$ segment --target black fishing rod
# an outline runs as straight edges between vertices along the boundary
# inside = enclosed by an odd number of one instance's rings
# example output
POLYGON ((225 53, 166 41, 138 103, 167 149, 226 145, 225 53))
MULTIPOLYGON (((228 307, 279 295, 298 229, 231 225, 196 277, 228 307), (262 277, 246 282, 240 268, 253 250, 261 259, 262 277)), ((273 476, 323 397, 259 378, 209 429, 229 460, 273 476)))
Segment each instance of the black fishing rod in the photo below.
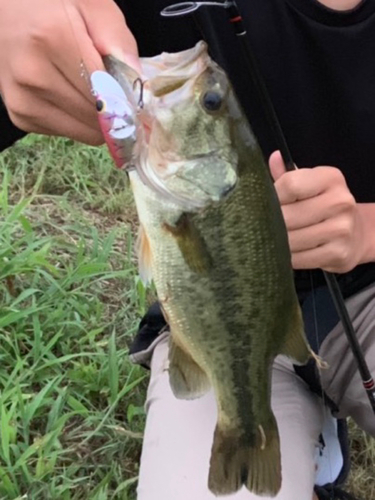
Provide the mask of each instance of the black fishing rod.
MULTIPOLYGON (((252 50, 242 16, 234 0, 227 0, 222 2, 209 1, 203 2, 183 2, 172 5, 164 9, 160 14, 164 17, 180 17, 193 13, 202 7, 220 7, 225 9, 228 15, 229 21, 233 28, 242 48, 243 55, 269 126, 271 129, 284 162, 287 171, 292 171, 298 169, 294 163, 278 118, 262 77, 255 57, 252 50)), ((352 351, 357 363, 359 372, 372 409, 375 415, 375 383, 362 352, 351 321, 339 286, 335 275, 323 270, 323 274, 352 351)))

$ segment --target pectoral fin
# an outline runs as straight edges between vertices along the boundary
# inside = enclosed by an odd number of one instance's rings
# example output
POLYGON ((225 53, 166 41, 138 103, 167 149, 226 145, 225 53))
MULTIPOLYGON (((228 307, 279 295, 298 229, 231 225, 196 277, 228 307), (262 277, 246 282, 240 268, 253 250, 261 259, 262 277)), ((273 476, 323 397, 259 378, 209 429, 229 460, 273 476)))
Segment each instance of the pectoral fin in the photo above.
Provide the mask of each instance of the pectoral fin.
POLYGON ((311 356, 311 349, 308 344, 304 331, 302 316, 300 308, 297 302, 296 303, 294 313, 289 324, 289 329, 284 346, 280 354, 283 354, 293 359, 298 364, 306 364, 311 356))
POLYGON ((207 273, 210 269, 212 265, 212 260, 203 237, 188 214, 183 214, 180 218, 175 226, 165 223, 164 228, 176 238, 177 243, 186 263, 192 271, 201 274, 207 273))
POLYGON ((176 343, 171 334, 169 348, 169 369, 170 385, 175 396, 179 399, 195 399, 205 394, 210 389, 210 384, 206 374, 186 351, 176 343))
POLYGON ((146 232, 143 226, 141 224, 139 231, 136 246, 136 252, 138 257, 138 261, 139 273, 143 283, 146 286, 150 284, 152 280, 152 253, 150 243, 146 232))

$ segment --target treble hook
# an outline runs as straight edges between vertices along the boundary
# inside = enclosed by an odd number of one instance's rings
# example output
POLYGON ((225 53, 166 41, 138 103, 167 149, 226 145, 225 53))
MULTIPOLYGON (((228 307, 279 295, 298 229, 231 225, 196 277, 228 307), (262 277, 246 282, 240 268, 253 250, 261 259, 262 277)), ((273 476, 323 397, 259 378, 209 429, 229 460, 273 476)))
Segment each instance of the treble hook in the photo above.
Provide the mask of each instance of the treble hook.
POLYGON ((138 103, 138 107, 139 109, 143 109, 144 107, 144 98, 143 100, 144 94, 144 86, 145 82, 140 78, 138 78, 134 81, 133 86, 133 90, 135 90, 137 85, 137 83, 140 87, 140 94, 138 103))
POLYGON ((223 2, 208 1, 200 2, 183 2, 174 4, 165 8, 161 12, 162 17, 174 17, 183 16, 191 13, 197 11, 200 7, 207 6, 213 6, 217 7, 228 8, 233 6, 234 2, 230 0, 226 0, 223 2))

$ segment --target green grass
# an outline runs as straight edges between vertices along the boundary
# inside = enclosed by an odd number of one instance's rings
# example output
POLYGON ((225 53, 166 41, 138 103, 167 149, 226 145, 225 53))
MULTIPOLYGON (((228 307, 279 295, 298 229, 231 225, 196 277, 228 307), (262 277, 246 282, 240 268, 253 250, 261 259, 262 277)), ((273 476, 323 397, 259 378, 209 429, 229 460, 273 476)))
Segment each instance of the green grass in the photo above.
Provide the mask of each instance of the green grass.
MULTIPOLYGON (((146 372, 128 361, 128 348, 140 318, 147 308, 148 296, 139 282, 133 250, 137 221, 131 193, 123 173, 115 170, 105 148, 92 148, 61 139, 45 138, 31 135, 0 156, 0 500, 17 499, 48 500, 134 500, 144 421, 143 405, 147 378, 146 372)), ((352 424, 351 435, 353 463, 349 489, 364 500, 375 500, 374 462, 375 450, 374 442, 352 424)))
POLYGON ((367 435, 352 422, 350 422, 350 430, 351 452, 352 463, 351 472, 348 482, 348 489, 360 499, 363 500, 375 500, 375 474, 374 470, 375 458, 375 440, 367 435))
POLYGON ((145 294, 139 282, 132 248, 136 221, 131 197, 124 174, 115 170, 104 149, 83 147, 68 141, 30 136, 0 157, 1 190, 0 199, 0 499, 133 499, 144 419, 143 404, 146 379, 145 371, 131 364, 127 355, 129 342, 146 307, 145 294))

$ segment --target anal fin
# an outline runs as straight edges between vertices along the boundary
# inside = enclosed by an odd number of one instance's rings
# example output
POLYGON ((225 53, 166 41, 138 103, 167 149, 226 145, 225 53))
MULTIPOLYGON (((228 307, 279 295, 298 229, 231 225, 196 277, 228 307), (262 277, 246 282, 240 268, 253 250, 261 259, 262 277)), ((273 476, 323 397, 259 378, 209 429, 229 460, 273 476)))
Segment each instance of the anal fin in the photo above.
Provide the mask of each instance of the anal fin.
POLYGON ((170 335, 169 354, 169 375, 171 388, 177 399, 195 399, 205 394, 210 388, 210 383, 206 374, 186 351, 176 343, 170 335))

